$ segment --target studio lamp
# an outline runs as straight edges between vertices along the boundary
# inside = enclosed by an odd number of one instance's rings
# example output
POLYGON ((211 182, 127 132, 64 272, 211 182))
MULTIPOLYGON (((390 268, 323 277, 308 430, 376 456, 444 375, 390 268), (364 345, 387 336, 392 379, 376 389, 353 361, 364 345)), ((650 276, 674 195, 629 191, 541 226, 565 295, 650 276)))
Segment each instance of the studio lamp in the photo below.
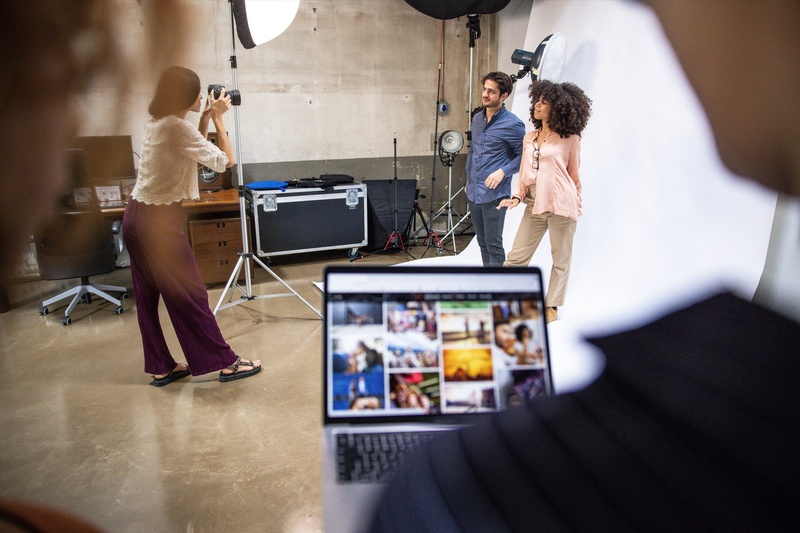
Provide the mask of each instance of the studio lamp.
POLYGON ((443 132, 439 140, 439 154, 443 165, 451 167, 455 158, 463 147, 464 139, 462 135, 458 131, 452 130, 448 130, 443 132))
POLYGON ((511 76, 513 83, 531 73, 532 80, 548 80, 556 82, 560 79, 566 57, 566 37, 561 33, 557 32, 547 36, 543 39, 534 52, 527 51, 519 49, 515 50, 511 57, 512 63, 520 65, 519 73, 511 76))
POLYGON ((250 49, 267 42, 284 32, 295 18, 299 5, 299 0, 233 0, 233 12, 236 24, 237 35, 244 48, 250 49))
MULTIPOLYGON (((453 219, 452 201, 455 196, 463 190, 463 187, 453 195, 452 192, 452 168, 454 160, 464 145, 464 138, 461 133, 455 130, 448 130, 443 132, 439 139, 439 155, 441 163, 448 168, 448 199, 442 209, 447 210, 447 233, 442 240, 444 241, 448 235, 452 234, 454 228, 453 219)), ((454 253, 457 252, 455 238, 453 238, 454 253)))
MULTIPOLYGON (((213 312, 215 316, 219 310, 258 299, 288 296, 295 296, 322 319, 322 314, 284 281, 260 259, 250 251, 246 204, 244 192, 245 186, 244 179, 239 105, 241 101, 240 95, 238 103, 234 103, 234 127, 236 154, 234 165, 238 179, 238 190, 243 249, 228 281, 213 312), (279 294, 254 295, 252 288, 251 261, 253 261, 291 292, 279 294), (239 273, 244 268, 245 288, 238 285, 239 273), (233 300, 235 289, 241 293, 239 300, 233 300)), ((297 13, 300 0, 228 0, 230 7, 230 24, 232 88, 229 92, 238 94, 237 60, 234 32, 238 35, 240 41, 245 48, 249 49, 275 38, 288 28, 297 13)), ((214 85, 208 89, 217 91, 214 85)))

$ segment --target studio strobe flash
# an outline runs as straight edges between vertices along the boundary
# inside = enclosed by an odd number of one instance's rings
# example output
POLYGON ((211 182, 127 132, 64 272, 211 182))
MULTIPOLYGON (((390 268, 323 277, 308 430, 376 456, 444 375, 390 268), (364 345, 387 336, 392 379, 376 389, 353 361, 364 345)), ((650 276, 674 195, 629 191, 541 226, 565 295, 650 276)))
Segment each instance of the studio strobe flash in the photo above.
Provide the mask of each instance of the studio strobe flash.
MULTIPOLYGON (((239 107, 241 97, 238 88, 236 51, 234 34, 237 30, 240 39, 245 48, 252 48, 277 36, 287 28, 294 18, 299 5, 299 0, 250 1, 246 0, 229 0, 230 8, 232 89, 229 91, 234 109, 234 131, 236 142, 236 165, 238 180, 238 190, 243 249, 228 281, 213 312, 216 316, 218 310, 257 299, 295 296, 322 319, 322 313, 315 308, 250 251, 244 188, 243 164, 239 107), (252 288, 251 261, 258 265, 289 291, 289 293, 254 295, 252 288), (241 287, 236 280, 244 267, 245 286, 241 287), (232 300, 236 289, 242 294, 238 300, 232 300)), ((222 85, 214 84, 208 86, 209 93, 213 90, 217 98, 221 93, 222 85)))

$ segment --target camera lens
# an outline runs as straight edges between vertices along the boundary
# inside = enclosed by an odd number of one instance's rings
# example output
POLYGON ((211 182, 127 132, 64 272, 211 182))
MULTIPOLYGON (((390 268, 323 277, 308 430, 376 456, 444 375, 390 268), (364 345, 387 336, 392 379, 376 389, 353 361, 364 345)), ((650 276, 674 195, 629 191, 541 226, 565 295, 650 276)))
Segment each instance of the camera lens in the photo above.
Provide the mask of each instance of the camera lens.
MULTIPOLYGON (((231 104, 238 107, 241 103, 241 96, 239 90, 229 90, 225 92, 231 97, 231 104)), ((213 92, 215 100, 220 97, 222 89, 224 86, 220 84, 210 84, 208 87, 208 93, 210 94, 213 92)))

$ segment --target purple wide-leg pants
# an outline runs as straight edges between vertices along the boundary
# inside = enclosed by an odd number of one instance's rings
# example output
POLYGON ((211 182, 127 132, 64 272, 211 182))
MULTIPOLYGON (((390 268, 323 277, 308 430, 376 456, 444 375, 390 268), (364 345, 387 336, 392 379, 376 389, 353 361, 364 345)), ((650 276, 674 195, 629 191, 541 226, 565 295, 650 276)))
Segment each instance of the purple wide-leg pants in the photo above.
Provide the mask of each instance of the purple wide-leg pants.
POLYGON ((130 200, 126 208, 122 226, 124 240, 130 256, 133 288, 136 301, 138 319, 144 350, 145 372, 151 374, 165 374, 171 372, 177 364, 170 353, 160 323, 158 313, 159 300, 162 296, 169 316, 192 375, 200 375, 222 369, 234 363, 237 357, 223 338, 208 302, 208 295, 183 226, 183 214, 180 204, 152 205, 130 200))

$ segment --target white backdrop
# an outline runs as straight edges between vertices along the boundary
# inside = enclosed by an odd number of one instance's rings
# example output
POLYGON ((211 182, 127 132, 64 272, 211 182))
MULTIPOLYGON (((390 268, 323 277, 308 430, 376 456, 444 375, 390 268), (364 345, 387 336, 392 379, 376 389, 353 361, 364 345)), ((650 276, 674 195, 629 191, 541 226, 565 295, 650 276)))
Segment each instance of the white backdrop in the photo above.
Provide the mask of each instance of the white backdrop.
MULTIPOLYGON (((620 0, 534 2, 523 48, 533 52, 544 37, 558 30, 567 37, 567 58, 561 80, 576 83, 593 99, 593 113, 582 139, 581 179, 583 184, 584 215, 578 222, 567 302, 550 328, 554 378, 560 391, 578 387, 596 374, 600 367, 580 339, 584 335, 602 334, 639 324, 704 294, 726 286, 748 298, 753 295, 763 269, 776 199, 775 194, 733 175, 720 164, 704 114, 652 12, 645 6, 620 0)), ((420 259, 424 263, 436 261, 446 264, 482 264, 475 240, 457 256, 420 259)), ((527 94, 528 78, 518 82, 511 110, 531 128, 527 94)), ((522 207, 508 212, 503 236, 506 250, 510 250, 522 213, 522 207)), ((546 288, 551 264, 549 244, 546 238, 530 263, 543 269, 546 288)))

